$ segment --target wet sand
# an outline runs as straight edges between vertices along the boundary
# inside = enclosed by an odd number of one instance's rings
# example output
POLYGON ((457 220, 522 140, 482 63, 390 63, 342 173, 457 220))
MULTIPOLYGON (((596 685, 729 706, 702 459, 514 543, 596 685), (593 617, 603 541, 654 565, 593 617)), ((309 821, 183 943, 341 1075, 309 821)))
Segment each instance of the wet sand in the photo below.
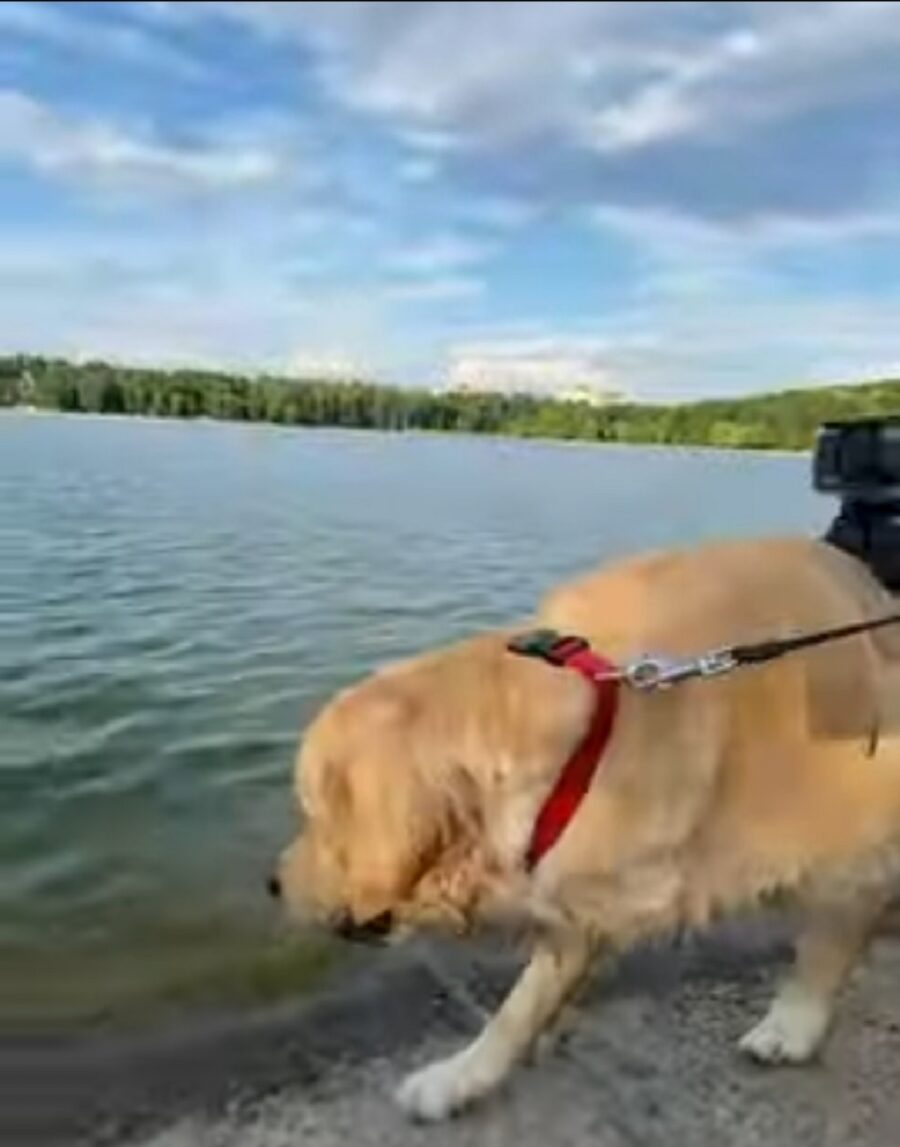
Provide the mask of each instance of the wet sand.
POLYGON ((561 1044, 532 1065, 523 1067, 497 1097, 444 1125, 411 1125, 393 1104, 390 1093, 405 1071, 458 1047, 477 1026, 479 1013, 495 1006, 516 971, 510 955, 448 946, 429 950, 424 964, 416 950, 373 954, 316 999, 253 1014, 208 1020, 151 1035, 0 1039, 0 1143, 106 1147, 420 1147, 466 1147, 477 1144, 572 1147, 674 1147, 726 1143, 733 1147, 895 1147, 900 1140, 900 939, 889 933, 880 936, 843 996, 839 1022, 819 1062, 803 1068, 760 1068, 738 1056, 734 1041, 760 1015, 789 953, 786 933, 768 921, 734 923, 700 940, 639 951, 590 985, 561 1044))

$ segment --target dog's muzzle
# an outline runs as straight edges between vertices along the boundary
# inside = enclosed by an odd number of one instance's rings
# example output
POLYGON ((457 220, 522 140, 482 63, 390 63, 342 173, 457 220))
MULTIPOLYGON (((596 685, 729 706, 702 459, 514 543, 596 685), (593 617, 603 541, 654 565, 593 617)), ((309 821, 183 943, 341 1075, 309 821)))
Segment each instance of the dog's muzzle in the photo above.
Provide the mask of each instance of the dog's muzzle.
POLYGON ((394 923, 393 914, 388 910, 366 921, 359 923, 353 920, 349 914, 345 913, 335 919, 332 926, 335 933, 343 939, 353 942, 374 944, 384 941, 392 930, 394 923))
MULTIPOLYGON (((349 941, 372 944, 385 941, 394 927, 394 915, 388 910, 360 923, 356 922, 349 912, 345 911, 336 915, 328 922, 332 931, 341 938, 349 941)), ((272 873, 265 879, 266 890, 273 899, 280 900, 283 894, 283 886, 280 878, 276 873, 272 873)))

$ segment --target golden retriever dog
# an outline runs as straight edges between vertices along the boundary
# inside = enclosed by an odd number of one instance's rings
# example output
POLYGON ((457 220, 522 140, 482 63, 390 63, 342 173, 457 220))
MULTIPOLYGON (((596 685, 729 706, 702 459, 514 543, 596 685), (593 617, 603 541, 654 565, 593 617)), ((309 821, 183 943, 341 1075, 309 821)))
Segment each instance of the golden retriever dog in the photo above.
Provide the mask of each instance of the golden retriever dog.
POLYGON ((531 871, 523 861, 538 810, 591 720, 596 691, 580 674, 507 651, 510 635, 538 624, 587 638, 595 650, 621 664, 645 652, 679 656, 883 616, 897 605, 862 564, 819 541, 778 538, 715 544, 623 560, 554 591, 523 627, 483 635, 382 670, 336 697, 312 723, 298 756, 296 792, 302 810, 300 834, 280 858, 271 884, 295 919, 319 921, 344 934, 401 934, 429 928, 460 933, 495 924, 530 938, 532 958, 497 1013, 467 1048, 408 1077, 397 1092, 400 1105, 414 1117, 439 1120, 494 1090, 548 1028, 595 961, 652 936, 702 927, 721 914, 778 899, 793 902, 802 916, 794 964, 763 1019, 739 1041, 743 1051, 763 1062, 804 1062, 820 1048, 831 1018, 834 998, 900 878, 900 677, 900 634, 894 628, 838 641, 725 675, 649 692, 622 686, 614 730, 586 796, 557 843, 531 871))

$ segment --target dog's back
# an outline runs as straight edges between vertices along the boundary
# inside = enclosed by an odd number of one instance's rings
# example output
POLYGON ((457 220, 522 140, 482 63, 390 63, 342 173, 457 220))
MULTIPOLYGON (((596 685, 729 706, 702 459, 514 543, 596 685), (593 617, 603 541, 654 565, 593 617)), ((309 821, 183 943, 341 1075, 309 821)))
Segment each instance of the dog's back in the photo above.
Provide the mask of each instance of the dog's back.
MULTIPOLYGON (((837 873, 895 853, 900 861, 900 709, 896 685, 900 676, 900 625, 895 632, 852 638, 793 654, 763 667, 742 669, 728 677, 679 686, 665 698, 628 695, 624 701, 620 772, 641 795, 647 820, 664 825, 659 844, 678 852, 674 820, 684 808, 691 813, 678 830, 690 847, 678 854, 684 884, 677 908, 700 922, 719 907, 729 907, 822 873, 837 873)), ((544 602, 540 618, 550 625, 587 636, 602 652, 621 660, 646 652, 688 655, 729 644, 816 630, 887 614, 898 605, 859 562, 818 541, 778 540, 727 543, 635 558, 560 588, 544 602)), ((573 853, 589 847, 589 824, 570 843, 573 853)))

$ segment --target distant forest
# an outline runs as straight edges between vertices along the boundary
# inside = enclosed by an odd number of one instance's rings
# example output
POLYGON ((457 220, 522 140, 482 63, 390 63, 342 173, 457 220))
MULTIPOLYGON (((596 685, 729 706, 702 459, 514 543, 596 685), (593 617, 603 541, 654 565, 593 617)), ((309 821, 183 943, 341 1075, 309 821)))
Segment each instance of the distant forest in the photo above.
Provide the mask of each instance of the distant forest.
POLYGON ((817 425, 824 420, 900 413, 900 379, 800 389, 731 400, 711 400, 669 405, 622 403, 599 406, 522 394, 443 392, 369 384, 358 381, 297 380, 272 376, 248 377, 218 371, 145 369, 98 362, 75 363, 40 356, 15 355, 0 357, 0 407, 23 405, 49 410, 269 422, 290 425, 476 433, 608 442, 701 445, 724 447, 805 449, 811 446, 817 425))

